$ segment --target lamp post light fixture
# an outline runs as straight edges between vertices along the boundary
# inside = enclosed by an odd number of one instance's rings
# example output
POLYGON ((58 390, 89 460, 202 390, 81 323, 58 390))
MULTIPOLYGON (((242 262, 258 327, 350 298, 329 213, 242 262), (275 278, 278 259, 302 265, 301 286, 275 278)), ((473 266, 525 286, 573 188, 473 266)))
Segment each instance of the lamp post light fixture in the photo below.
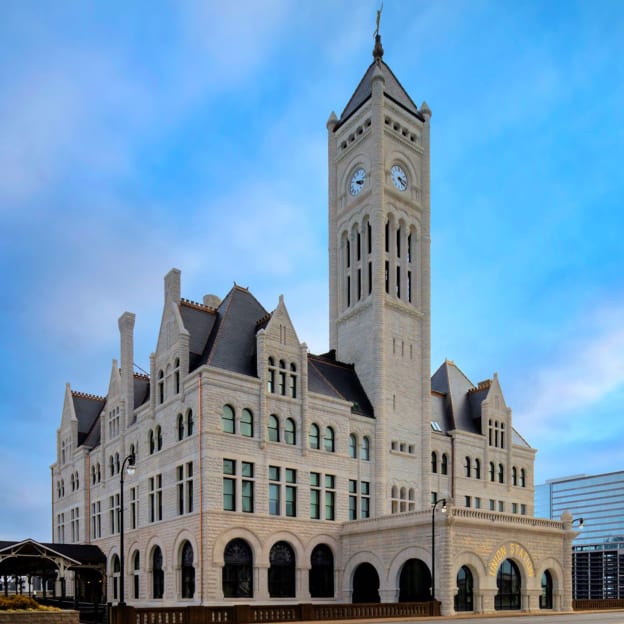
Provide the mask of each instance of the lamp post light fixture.
POLYGON ((447 503, 446 499, 440 499, 435 502, 432 507, 432 524, 431 522, 432 530, 431 537, 432 551, 431 549, 432 556, 431 575, 432 573, 431 586, 431 597, 432 601, 436 601, 435 594, 435 563, 436 559, 435 548, 435 512, 438 505, 442 505, 441 510, 442 513, 446 513, 447 509, 447 503))
POLYGON ((572 520, 571 525, 572 526, 576 523, 578 523, 578 529, 583 529, 584 527, 584 520, 581 516, 580 518, 576 518, 572 520))
POLYGON ((124 471, 131 477, 134 473, 136 468, 135 461, 135 455, 133 451, 123 461, 120 474, 120 498, 119 519, 120 541, 120 581, 119 606, 125 606, 125 576, 124 565, 125 561, 124 548, 124 471))

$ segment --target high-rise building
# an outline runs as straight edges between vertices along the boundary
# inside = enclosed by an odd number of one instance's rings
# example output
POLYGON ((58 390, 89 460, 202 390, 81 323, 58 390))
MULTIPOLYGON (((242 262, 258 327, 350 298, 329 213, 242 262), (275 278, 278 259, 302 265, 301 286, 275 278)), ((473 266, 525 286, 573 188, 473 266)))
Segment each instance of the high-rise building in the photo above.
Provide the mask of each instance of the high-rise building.
POLYGON ((535 488, 536 513, 547 518, 555 518, 566 512, 572 513, 579 526, 582 520, 583 526, 573 543, 573 598, 580 599, 624 598, 624 471, 603 474, 571 476, 549 480, 535 488))
POLYGON ((430 377, 430 108, 424 103, 418 107, 386 64, 378 35, 371 63, 340 116, 332 113, 328 121, 330 350, 323 355, 311 355, 292 323, 283 297, 270 312, 246 289, 236 286, 223 298, 207 294, 198 303, 181 298, 181 272, 174 268, 165 276, 164 308, 149 375, 133 372, 133 313, 120 316, 120 362, 113 361, 108 389, 103 396, 84 395, 67 387, 52 474, 54 540, 98 544, 108 558, 108 600, 119 600, 120 561, 125 560, 126 599, 135 605, 267 602, 385 602, 441 600, 442 612, 570 609, 570 521, 536 519, 533 513, 534 450, 516 430, 497 375, 475 385, 449 360, 430 377), (135 475, 125 477, 125 505, 120 499, 120 479, 128 462, 136 465, 135 475), (120 558, 120 516, 124 519, 125 546, 120 558))

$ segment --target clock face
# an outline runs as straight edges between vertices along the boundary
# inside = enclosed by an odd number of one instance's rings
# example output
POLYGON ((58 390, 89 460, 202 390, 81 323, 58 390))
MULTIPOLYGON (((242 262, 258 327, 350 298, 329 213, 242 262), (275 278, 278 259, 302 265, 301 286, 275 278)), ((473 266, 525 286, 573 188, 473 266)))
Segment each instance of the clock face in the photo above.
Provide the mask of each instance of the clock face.
POLYGON ((391 169, 391 178, 393 183, 398 190, 403 191, 407 190, 408 183, 407 179, 407 175, 403 169, 400 165, 393 165, 391 169))
POLYGON ((350 184, 350 191, 351 195, 355 196, 359 195, 363 188, 366 177, 366 173, 364 169, 360 167, 354 173, 351 179, 350 184))

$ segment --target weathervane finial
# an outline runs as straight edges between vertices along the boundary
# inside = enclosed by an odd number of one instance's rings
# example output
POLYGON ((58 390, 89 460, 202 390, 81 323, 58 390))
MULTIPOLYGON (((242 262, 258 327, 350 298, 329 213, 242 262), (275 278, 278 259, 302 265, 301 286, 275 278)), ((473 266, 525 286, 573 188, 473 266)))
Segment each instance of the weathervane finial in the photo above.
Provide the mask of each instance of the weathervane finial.
POLYGON ((383 8, 383 0, 381 0, 380 7, 377 11, 376 20, 376 29, 374 34, 375 38, 375 44, 373 52, 373 56, 375 60, 380 60, 383 56, 384 51, 381 42, 381 37, 379 33, 380 21, 381 15, 383 8))

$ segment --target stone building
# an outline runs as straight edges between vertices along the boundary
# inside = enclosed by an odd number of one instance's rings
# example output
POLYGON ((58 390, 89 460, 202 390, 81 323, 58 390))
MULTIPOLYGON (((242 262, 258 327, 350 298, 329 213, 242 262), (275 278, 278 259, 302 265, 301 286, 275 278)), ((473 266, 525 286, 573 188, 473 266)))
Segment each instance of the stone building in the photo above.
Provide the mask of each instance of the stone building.
POLYGON ((533 468, 535 452, 516 430, 497 376, 474 386, 453 362, 447 361, 430 377, 430 111, 425 102, 418 108, 383 59, 382 43, 377 36, 373 60, 339 118, 333 112, 328 121, 330 351, 321 355, 310 354, 293 326, 283 297, 270 312, 246 289, 236 286, 222 299, 208 294, 200 303, 181 298, 181 272, 174 268, 165 276, 162 320, 149 376, 133 372, 133 313, 120 316, 120 362, 114 360, 105 396, 83 395, 67 386, 52 477, 54 541, 97 544, 107 556, 107 599, 120 599, 119 571, 124 570, 125 599, 133 605, 395 601, 441 600, 443 613, 505 609, 571 608, 570 564, 571 518, 544 521, 533 516, 533 468), (124 552, 120 554, 120 517, 123 521, 124 552), (134 462, 136 473, 126 476, 123 468, 134 462))

